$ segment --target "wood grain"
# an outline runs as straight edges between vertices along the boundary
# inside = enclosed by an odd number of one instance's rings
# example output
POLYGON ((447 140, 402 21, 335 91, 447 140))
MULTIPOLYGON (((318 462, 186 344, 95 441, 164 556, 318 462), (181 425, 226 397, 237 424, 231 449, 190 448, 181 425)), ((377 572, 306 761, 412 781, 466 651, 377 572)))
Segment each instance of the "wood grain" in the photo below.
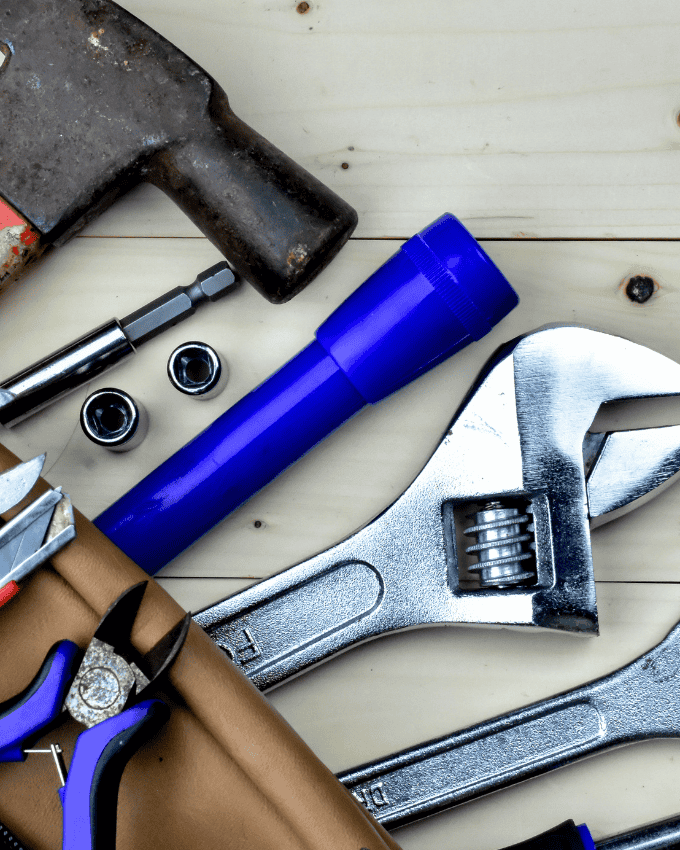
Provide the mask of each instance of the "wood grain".
MULTIPOLYGON (((680 91, 677 46, 680 35, 680 8, 670 0, 641 3, 613 0, 537 3, 532 0, 427 0, 415 4, 400 0, 314 0, 306 14, 298 14, 294 0, 196 0, 187 15, 183 0, 131 0, 125 5, 180 47, 215 77, 229 95, 234 112, 355 205, 361 217, 357 236, 408 236, 445 209, 452 208, 479 237, 680 237, 677 212, 680 91)), ((115 235, 196 235, 195 228, 158 191, 141 191, 89 228, 89 233, 115 235)))
MULTIPOLYGON (((161 572, 160 581, 183 606, 195 610, 319 551, 351 533, 394 500, 425 464, 480 367, 500 343, 549 322, 578 322, 646 344, 677 360, 680 356, 680 168, 679 5, 670 0, 537 3, 533 0, 311 0, 304 15, 293 0, 202 0, 126 0, 125 5, 192 56, 225 87, 235 112, 358 208, 361 220, 355 237, 311 287, 285 306, 270 306, 248 286, 148 344, 119 370, 2 436, 12 449, 25 457, 46 450, 48 480, 64 487, 87 517, 95 515, 308 343, 319 323, 409 236, 447 209, 462 218, 518 290, 522 304, 488 336, 391 398, 357 416, 161 572), (139 398, 151 413, 151 434, 138 450, 126 455, 110 455, 85 441, 76 421, 87 390, 113 383, 139 398), (199 338, 215 346, 229 364, 231 379, 223 395, 202 404, 179 396, 164 378, 167 357, 178 342, 199 338), (626 298, 622 284, 636 273, 651 276, 659 286, 651 302, 636 306, 626 298)), ((415 631, 367 644, 271 693, 272 701, 334 771, 483 719, 606 673, 654 645, 680 617, 680 488, 676 485, 643 508, 592 533, 602 637, 589 639, 459 627, 415 631)), ((0 294, 1 367, 5 377, 104 321, 127 313, 221 259, 215 250, 160 191, 146 185, 133 191, 13 290, 0 294)), ((404 850, 443 850, 460 846, 491 850, 528 837, 568 817, 587 821, 598 838, 675 812, 678 742, 670 740, 626 748, 397 832, 404 850)), ((680 421, 678 401, 616 410, 598 420, 621 428, 680 421)))

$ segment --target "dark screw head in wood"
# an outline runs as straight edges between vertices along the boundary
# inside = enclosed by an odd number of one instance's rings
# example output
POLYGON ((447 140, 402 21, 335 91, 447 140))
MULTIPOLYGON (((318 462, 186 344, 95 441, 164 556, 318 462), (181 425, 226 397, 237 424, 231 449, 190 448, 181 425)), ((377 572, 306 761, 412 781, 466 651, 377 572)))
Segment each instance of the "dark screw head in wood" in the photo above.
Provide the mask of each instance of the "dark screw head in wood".
POLYGON ((653 294, 656 288, 654 280, 651 277, 638 275, 630 278, 626 285, 625 290, 627 297, 635 303, 642 304, 649 300, 653 294))

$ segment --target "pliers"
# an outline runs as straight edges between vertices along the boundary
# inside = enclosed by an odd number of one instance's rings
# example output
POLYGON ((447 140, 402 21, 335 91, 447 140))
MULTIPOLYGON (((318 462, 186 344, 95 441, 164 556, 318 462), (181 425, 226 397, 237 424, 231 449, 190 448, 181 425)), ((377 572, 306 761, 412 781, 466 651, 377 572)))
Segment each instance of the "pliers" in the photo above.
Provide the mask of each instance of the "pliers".
POLYGON ((173 663, 185 640, 190 622, 188 614, 143 656, 131 645, 130 636, 147 584, 142 582, 127 589, 107 610, 84 654, 73 641, 62 640, 51 648, 39 672, 26 689, 0 706, 0 762, 24 761, 29 752, 51 752, 55 759, 62 783, 59 793, 63 809, 63 850, 115 850, 116 810, 119 784, 125 765, 134 752, 164 724, 171 711, 163 701, 148 698, 149 692, 173 663), (49 750, 31 750, 32 744, 58 722, 64 711, 88 728, 78 736, 68 771, 64 765, 62 751, 58 744, 52 744, 49 750))
MULTIPOLYGON (((76 535, 72 505, 69 497, 57 487, 42 494, 0 529, 0 607, 18 593, 20 581, 71 541, 76 535)), ((45 460, 45 454, 14 467, 0 476, 0 513, 4 513, 22 501, 33 488, 39 477, 45 460)))

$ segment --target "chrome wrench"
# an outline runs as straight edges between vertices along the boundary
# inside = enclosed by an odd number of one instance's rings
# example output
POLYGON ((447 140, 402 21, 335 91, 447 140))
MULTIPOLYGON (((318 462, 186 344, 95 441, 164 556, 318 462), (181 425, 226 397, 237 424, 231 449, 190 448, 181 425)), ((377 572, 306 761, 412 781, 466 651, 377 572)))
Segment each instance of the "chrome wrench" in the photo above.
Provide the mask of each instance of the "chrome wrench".
POLYGON ((621 338, 577 326, 542 329, 511 342, 491 360, 426 467, 400 498, 370 524, 333 548, 198 613, 194 618, 261 689, 269 688, 352 646, 388 632, 429 624, 495 624, 596 633, 598 625, 590 541, 590 521, 605 521, 640 504, 642 498, 673 476, 680 466, 680 426, 596 435, 587 433, 601 403, 622 399, 680 394, 680 366, 664 356, 621 338), (463 567, 466 556, 459 521, 472 511, 479 517, 467 531, 478 538, 471 548, 482 556, 479 563, 463 567), (481 573, 477 586, 465 586, 470 571, 481 573))
POLYGON ((680 845, 680 817, 676 816, 606 838, 596 843, 596 850, 672 850, 680 845))
POLYGON ((338 775, 339 779, 372 813, 384 826, 397 827, 614 747, 648 739, 680 736, 680 622, 660 644, 630 664, 609 675, 572 690, 460 731, 338 775))

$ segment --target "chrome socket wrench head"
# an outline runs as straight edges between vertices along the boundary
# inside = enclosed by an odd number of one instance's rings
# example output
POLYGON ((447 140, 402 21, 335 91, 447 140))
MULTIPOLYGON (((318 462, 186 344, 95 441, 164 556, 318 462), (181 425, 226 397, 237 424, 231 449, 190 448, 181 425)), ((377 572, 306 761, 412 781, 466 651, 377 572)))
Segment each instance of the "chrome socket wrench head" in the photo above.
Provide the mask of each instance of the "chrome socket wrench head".
POLYGON ((122 390, 115 388, 105 388, 96 391, 87 398, 81 409, 80 422, 84 434, 94 443, 112 451, 121 452, 136 448, 145 437, 148 429, 148 414, 143 406, 122 390))
POLYGON ((169 379, 174 387, 181 392, 199 399, 206 399, 213 398, 221 392, 226 384, 228 377, 228 370, 222 359, 214 349, 205 343, 197 341, 191 341, 178 346, 172 353, 168 361, 167 370, 169 379))

